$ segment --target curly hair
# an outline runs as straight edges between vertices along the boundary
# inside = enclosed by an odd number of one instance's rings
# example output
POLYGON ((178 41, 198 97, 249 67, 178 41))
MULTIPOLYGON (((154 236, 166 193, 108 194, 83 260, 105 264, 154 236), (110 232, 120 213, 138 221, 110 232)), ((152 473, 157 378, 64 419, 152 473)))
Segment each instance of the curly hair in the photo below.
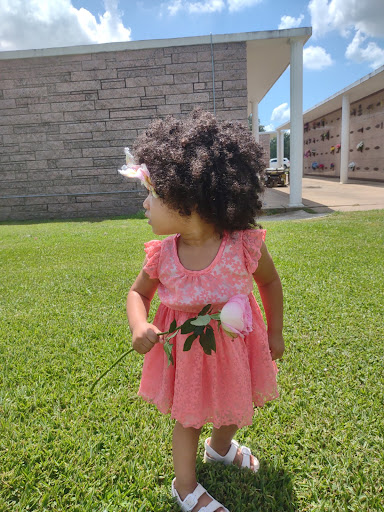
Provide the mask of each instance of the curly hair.
POLYGON ((259 197, 263 190, 264 178, 264 166, 262 160, 262 150, 253 137, 248 128, 239 123, 218 120, 209 112, 198 109, 182 120, 170 117, 153 121, 145 132, 139 136, 134 145, 133 149, 137 162, 147 164, 156 193, 169 208, 177 210, 179 214, 189 216, 194 211, 205 221, 215 226, 217 232, 242 230, 256 227, 255 218, 260 213, 262 205, 259 197))

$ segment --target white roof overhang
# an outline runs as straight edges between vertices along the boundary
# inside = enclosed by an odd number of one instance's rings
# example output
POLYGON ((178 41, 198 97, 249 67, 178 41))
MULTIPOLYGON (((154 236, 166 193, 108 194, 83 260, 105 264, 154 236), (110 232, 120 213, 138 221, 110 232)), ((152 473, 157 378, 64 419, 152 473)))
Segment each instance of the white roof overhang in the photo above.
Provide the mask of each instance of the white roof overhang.
POLYGON ((304 28, 256 32, 251 33, 247 40, 247 72, 248 98, 249 102, 255 101, 260 102, 288 67, 290 63, 291 49, 290 43, 294 40, 302 40, 304 45, 310 37, 312 33, 311 27, 304 27, 304 28))

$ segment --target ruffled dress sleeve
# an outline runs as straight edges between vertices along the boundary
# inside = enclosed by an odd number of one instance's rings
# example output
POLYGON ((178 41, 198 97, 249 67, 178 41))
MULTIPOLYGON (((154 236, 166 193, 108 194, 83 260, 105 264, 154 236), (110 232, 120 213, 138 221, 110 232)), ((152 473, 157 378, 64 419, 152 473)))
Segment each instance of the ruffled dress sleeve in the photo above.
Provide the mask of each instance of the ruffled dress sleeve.
POLYGON ((246 230, 242 232, 242 239, 245 264, 247 270, 251 275, 255 272, 258 266, 258 262, 261 256, 261 246, 265 239, 266 234, 266 230, 262 229, 256 229, 252 230, 246 230))
POLYGON ((143 269, 149 276, 152 279, 158 279, 159 273, 158 275, 158 270, 160 258, 162 240, 153 240, 145 243, 144 246, 146 256, 144 264, 143 269))

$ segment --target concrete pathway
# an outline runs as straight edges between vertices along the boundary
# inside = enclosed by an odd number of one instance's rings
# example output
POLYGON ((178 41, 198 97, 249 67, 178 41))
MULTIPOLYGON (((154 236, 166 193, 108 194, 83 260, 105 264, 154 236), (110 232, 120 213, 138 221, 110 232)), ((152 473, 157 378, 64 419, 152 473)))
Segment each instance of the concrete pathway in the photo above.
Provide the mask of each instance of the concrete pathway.
MULTIPOLYGON (((353 181, 347 184, 340 184, 337 179, 327 178, 303 178, 303 204, 305 208, 310 208, 312 212, 319 214, 330 213, 334 211, 356 211, 376 209, 384 209, 384 183, 376 182, 353 181)), ((285 187, 278 187, 270 189, 266 189, 263 200, 265 210, 279 214, 290 211, 292 216, 292 210, 289 206, 289 186, 285 187)), ((313 218, 313 214, 307 214, 309 218, 313 218)), ((272 220, 277 220, 275 215, 272 220)), ((267 217, 263 217, 263 222, 266 218, 267 217)), ((306 213, 302 209, 302 213, 306 213)))
POLYGON ((300 210, 290 211, 288 210, 283 213, 277 214, 269 214, 268 210, 265 215, 258 217, 257 221, 262 225, 269 221, 280 221, 295 220, 300 221, 304 220, 306 221, 329 216, 331 213, 310 213, 304 210, 300 210))

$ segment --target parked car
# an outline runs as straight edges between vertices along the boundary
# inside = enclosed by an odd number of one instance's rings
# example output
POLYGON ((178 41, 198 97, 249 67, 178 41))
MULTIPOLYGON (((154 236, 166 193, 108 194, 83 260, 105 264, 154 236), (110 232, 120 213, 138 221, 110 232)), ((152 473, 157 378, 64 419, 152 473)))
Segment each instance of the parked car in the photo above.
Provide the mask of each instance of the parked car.
MULTIPOLYGON (((276 169, 277 167, 277 158, 272 158, 271 160, 270 158, 270 163, 269 167, 272 168, 276 169)), ((284 157, 283 160, 283 165, 284 169, 290 168, 290 163, 289 159, 284 157)))

